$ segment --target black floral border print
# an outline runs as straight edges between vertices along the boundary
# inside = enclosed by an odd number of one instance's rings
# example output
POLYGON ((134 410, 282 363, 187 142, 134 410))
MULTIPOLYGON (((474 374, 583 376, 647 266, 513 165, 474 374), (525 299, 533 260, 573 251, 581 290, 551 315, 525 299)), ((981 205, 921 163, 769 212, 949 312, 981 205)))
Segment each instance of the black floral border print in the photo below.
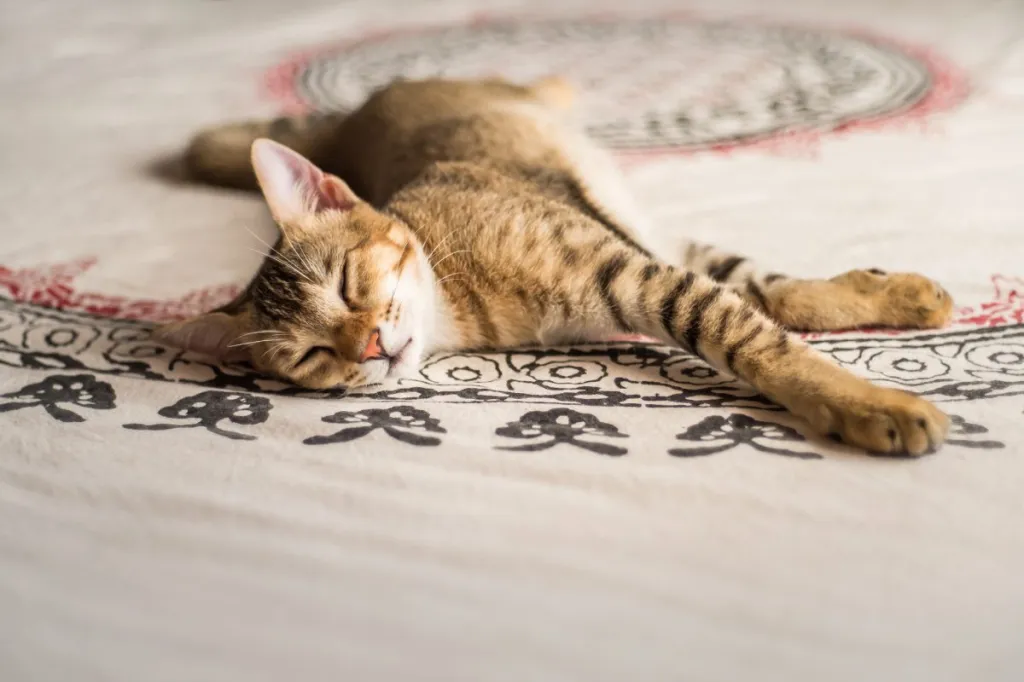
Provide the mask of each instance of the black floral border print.
MULTIPOLYGON (((629 435, 592 414, 562 407, 529 411, 493 431, 501 439, 527 441, 518 445, 496 445, 494 449, 513 451, 542 451, 562 444, 606 456, 624 456, 629 449, 609 439, 631 439, 629 435)), ((789 426, 739 413, 706 415, 675 436, 682 444, 667 453, 677 457, 696 457, 722 453, 744 444, 765 453, 808 459, 821 459, 820 453, 792 448, 794 443, 808 443, 808 439, 789 426)), ((218 436, 236 440, 255 440, 257 436, 221 428, 220 423, 226 420, 236 425, 253 426, 266 423, 274 406, 269 398, 251 393, 209 390, 187 396, 156 411, 164 419, 188 421, 192 423, 123 424, 127 430, 164 431, 185 428, 202 428, 218 436)), ((332 433, 307 437, 302 442, 308 445, 350 443, 380 430, 396 441, 419 447, 438 447, 447 431, 430 412, 402 403, 388 407, 341 411, 322 417, 322 422, 343 427, 332 433)), ((62 405, 95 410, 115 409, 116 393, 112 385, 88 374, 70 375, 55 374, 0 396, 0 414, 40 406, 54 419, 64 422, 85 422, 86 418, 62 405)), ((988 428, 953 414, 946 446, 993 450, 1006 448, 1003 442, 987 438, 988 428)))
POLYGON ((1 395, 0 413, 38 406, 43 408, 53 419, 63 422, 82 422, 87 420, 80 414, 60 405, 68 405, 95 410, 109 410, 115 408, 116 393, 109 383, 97 380, 93 375, 80 374, 78 375, 51 375, 39 382, 29 384, 16 391, 1 395))
POLYGON ((342 425, 342 428, 327 436, 311 436, 302 442, 308 445, 320 445, 351 442, 367 436, 379 429, 395 440, 411 445, 424 447, 441 445, 441 439, 431 434, 443 434, 447 433, 438 420, 434 418, 426 411, 405 405, 398 405, 390 408, 380 409, 373 408, 356 411, 342 411, 323 417, 322 422, 342 425))
POLYGON ((796 430, 778 423, 758 420, 744 414, 731 414, 726 416, 720 415, 711 415, 690 426, 675 437, 687 444, 669 450, 669 454, 678 457, 696 457, 721 453, 743 444, 747 445, 761 452, 805 459, 821 459, 822 455, 812 451, 795 450, 790 447, 781 447, 776 444, 804 443, 807 439, 796 430))
POLYGON ((627 454, 626 448, 601 441, 593 438, 628 438, 627 434, 622 433, 613 425, 602 421, 593 415, 566 408, 556 408, 544 411, 531 411, 524 414, 517 420, 497 429, 494 434, 501 437, 531 441, 521 445, 514 446, 508 445, 498 446, 498 449, 516 451, 537 451, 549 449, 557 445, 565 444, 606 456, 619 456, 627 454))
MULTIPOLYGON (((793 428, 773 421, 763 421, 745 414, 735 413, 727 415, 711 415, 688 427, 675 437, 687 444, 669 450, 669 454, 678 457, 698 457, 721 453, 745 444, 760 452, 804 459, 822 459, 823 455, 814 451, 798 450, 784 444, 793 443, 805 443, 812 445, 812 441, 793 428)), ((988 429, 980 424, 969 422, 959 415, 950 415, 950 432, 944 446, 956 446, 979 449, 1000 449, 1005 447, 1004 443, 977 437, 988 433, 988 429)))
POLYGON ((205 391, 183 398, 172 404, 158 410, 158 415, 167 419, 198 420, 194 423, 184 424, 163 423, 149 424, 132 423, 123 425, 125 429, 157 431, 184 428, 204 428, 210 432, 230 439, 243 440, 255 440, 257 436, 221 429, 218 424, 222 421, 227 420, 235 424, 247 426, 261 424, 267 421, 272 405, 266 397, 247 393, 216 391, 205 391))
MULTIPOLYGON (((361 401, 392 403, 497 403, 576 406, 780 410, 746 386, 712 369, 682 349, 649 344, 612 343, 557 349, 519 349, 500 352, 439 354, 426 360, 417 377, 351 391, 309 391, 261 376, 245 365, 219 366, 203 358, 153 343, 146 324, 53 310, 0 298, 0 365, 24 369, 86 371, 97 374, 187 383, 207 388, 329 399, 349 395, 361 401)), ((863 334, 811 340, 811 344, 836 361, 880 383, 909 390, 941 403, 1024 395, 1024 324, 905 334, 897 336, 863 334)))

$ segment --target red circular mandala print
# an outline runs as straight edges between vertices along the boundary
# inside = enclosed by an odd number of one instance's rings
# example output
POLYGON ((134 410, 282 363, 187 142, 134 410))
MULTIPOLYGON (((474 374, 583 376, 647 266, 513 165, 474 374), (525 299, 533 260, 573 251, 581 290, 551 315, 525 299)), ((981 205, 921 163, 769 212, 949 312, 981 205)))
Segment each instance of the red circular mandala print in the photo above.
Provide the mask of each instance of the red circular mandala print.
POLYGON ((604 145, 625 155, 677 153, 814 138, 822 133, 921 117, 959 102, 967 92, 966 78, 931 51, 853 32, 839 32, 747 22, 700 21, 687 17, 490 21, 377 34, 299 55, 271 71, 267 78, 268 91, 292 112, 348 110, 358 106, 369 93, 397 78, 502 76, 521 83, 556 72, 572 80, 583 95, 578 111, 588 132, 604 145))

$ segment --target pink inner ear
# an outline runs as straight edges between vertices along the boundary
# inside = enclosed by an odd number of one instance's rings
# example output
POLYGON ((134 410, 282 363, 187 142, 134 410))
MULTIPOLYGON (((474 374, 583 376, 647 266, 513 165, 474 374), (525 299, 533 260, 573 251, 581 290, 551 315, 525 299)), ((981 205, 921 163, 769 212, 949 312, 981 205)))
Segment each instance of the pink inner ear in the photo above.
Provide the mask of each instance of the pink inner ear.
POLYGON ((252 162, 264 194, 275 218, 280 223, 299 219, 303 213, 331 210, 347 211, 354 207, 358 199, 341 179, 326 173, 300 154, 278 143, 265 139, 260 139, 254 142, 252 149, 252 162))
POLYGON ((288 169, 293 177, 293 181, 298 185, 304 187, 314 188, 318 187, 324 176, 323 172, 313 164, 299 155, 295 155, 286 157, 288 169))
POLYGON ((354 198, 350 191, 339 179, 334 176, 324 174, 319 183, 318 209, 322 210, 331 209, 346 211, 354 207, 355 203, 354 198))
POLYGON ((333 210, 349 210, 355 205, 355 198, 345 184, 335 176, 325 173, 310 161, 292 150, 283 147, 285 163, 296 187, 307 188, 310 192, 315 205, 311 207, 314 211, 333 210))

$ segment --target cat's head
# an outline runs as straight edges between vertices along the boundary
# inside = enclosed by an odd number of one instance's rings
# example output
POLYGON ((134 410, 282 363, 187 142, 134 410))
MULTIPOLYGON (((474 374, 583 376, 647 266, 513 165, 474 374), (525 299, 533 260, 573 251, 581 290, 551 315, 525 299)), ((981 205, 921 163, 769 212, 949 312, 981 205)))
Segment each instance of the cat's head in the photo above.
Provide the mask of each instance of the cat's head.
POLYGON ((269 140, 257 140, 252 147, 253 166, 272 215, 282 234, 243 296, 222 309, 159 328, 154 336, 167 343, 226 361, 248 360, 258 369, 311 389, 357 386, 408 373, 419 364, 434 315, 434 277, 419 242, 405 223, 378 211, 357 197, 341 179, 326 173, 295 152, 269 140))

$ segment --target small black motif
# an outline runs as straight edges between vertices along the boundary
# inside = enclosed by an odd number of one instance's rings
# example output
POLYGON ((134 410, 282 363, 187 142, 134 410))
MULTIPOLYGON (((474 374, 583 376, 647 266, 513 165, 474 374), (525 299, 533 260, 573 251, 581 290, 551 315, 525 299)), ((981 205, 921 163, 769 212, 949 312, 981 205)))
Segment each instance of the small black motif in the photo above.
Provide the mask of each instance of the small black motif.
POLYGON ((1000 449, 1005 447, 1004 443, 998 441, 973 439, 974 436, 988 433, 988 429, 982 425, 968 422, 963 417, 956 415, 950 415, 951 424, 946 444, 971 448, 988 449, 1000 449))
POLYGON ((426 411, 408 406, 396 406, 388 409, 368 409, 355 412, 339 412, 325 417, 321 420, 327 423, 346 425, 345 427, 330 435, 309 437, 302 442, 308 445, 317 445, 347 442, 364 437, 379 428, 391 437, 404 443, 417 446, 438 446, 442 441, 435 436, 425 435, 415 432, 447 433, 438 420, 433 418, 426 411))
POLYGON ((727 417, 716 415, 710 416, 691 426, 677 436, 677 439, 693 443, 684 447, 669 450, 669 454, 680 457, 689 457, 716 454, 730 449, 741 444, 747 444, 757 450, 768 453, 808 459, 821 459, 821 454, 770 446, 763 441, 790 442, 805 442, 805 438, 797 431, 781 424, 760 421, 743 414, 732 414, 727 417))
POLYGON ((557 408, 545 411, 532 411, 525 414, 518 420, 496 430, 497 435, 510 438, 527 439, 540 439, 534 442, 518 446, 499 446, 499 450, 536 451, 548 449, 562 442, 603 455, 620 456, 627 453, 627 449, 606 443, 583 440, 581 436, 597 436, 609 438, 627 438, 615 426, 601 421, 594 416, 565 408, 557 408))
POLYGON ((73 411, 60 407, 60 403, 69 404, 84 408, 105 410, 115 408, 115 392, 110 384, 98 380, 92 375, 83 374, 79 375, 59 375, 51 376, 40 382, 27 385, 18 391, 2 395, 0 398, 11 399, 11 402, 0 403, 0 413, 29 407, 42 406, 46 412, 56 420, 64 422, 84 422, 85 418, 73 411))
POLYGON ((184 398, 169 406, 160 409, 157 414, 168 419, 198 419, 198 423, 188 424, 126 424, 124 428, 135 430, 163 430, 202 427, 213 433, 227 438, 239 440, 255 440, 256 436, 224 430, 218 427, 218 422, 226 419, 233 423, 241 425, 256 425, 267 421, 272 405, 267 398, 246 393, 213 391, 205 391, 198 394, 184 398))

